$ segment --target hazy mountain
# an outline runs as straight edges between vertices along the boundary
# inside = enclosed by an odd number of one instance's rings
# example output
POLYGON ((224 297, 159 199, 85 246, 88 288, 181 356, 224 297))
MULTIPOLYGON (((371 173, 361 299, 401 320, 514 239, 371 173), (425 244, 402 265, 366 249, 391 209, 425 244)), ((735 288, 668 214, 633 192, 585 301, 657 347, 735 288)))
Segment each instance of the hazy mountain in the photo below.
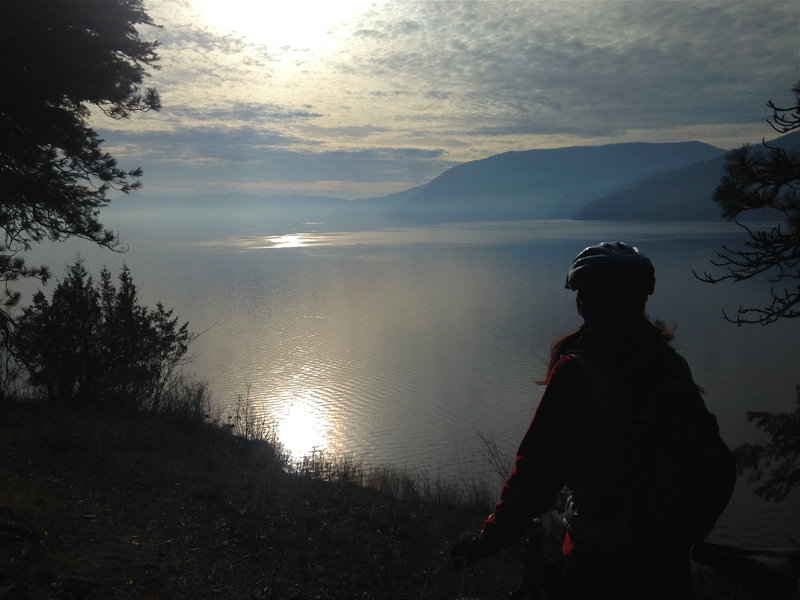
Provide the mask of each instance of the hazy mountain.
POLYGON ((723 171, 724 155, 707 161, 702 161, 681 169, 672 170, 652 176, 632 187, 602 197, 588 203, 575 215, 575 219, 586 220, 720 220, 720 210, 711 199, 713 192, 720 180, 723 171))
MULTIPOLYGON (((713 193, 723 174, 724 155, 681 168, 654 175, 627 189, 612 193, 590 202, 576 215, 575 219, 596 220, 718 220, 721 216, 720 209, 712 200, 713 193)), ((792 150, 800 150, 800 132, 796 132, 766 143, 772 146, 792 150)), ((772 218, 776 214, 765 211, 758 216, 772 218)))
POLYGON ((386 205, 393 216, 424 220, 492 220, 546 218, 571 218, 588 202, 606 194, 626 188, 649 176, 712 158, 721 159, 725 150, 699 142, 662 143, 632 143, 508 152, 452 167, 426 184, 403 192, 367 201, 386 205))
MULTIPOLYGON (((398 219, 412 223, 565 218, 612 220, 708 220, 720 218, 719 210, 710 198, 723 172, 725 150, 699 142, 675 143, 632 143, 509 152, 454 166, 424 185, 386 196, 352 201, 339 198, 290 195, 265 197, 239 193, 167 199, 138 197, 114 203, 120 208, 148 206, 152 202, 164 207, 199 207, 217 209, 258 208, 265 212, 263 218, 307 225, 311 222, 331 228, 352 228, 395 224, 398 219)), ((767 143, 787 149, 800 150, 800 131, 767 143)))

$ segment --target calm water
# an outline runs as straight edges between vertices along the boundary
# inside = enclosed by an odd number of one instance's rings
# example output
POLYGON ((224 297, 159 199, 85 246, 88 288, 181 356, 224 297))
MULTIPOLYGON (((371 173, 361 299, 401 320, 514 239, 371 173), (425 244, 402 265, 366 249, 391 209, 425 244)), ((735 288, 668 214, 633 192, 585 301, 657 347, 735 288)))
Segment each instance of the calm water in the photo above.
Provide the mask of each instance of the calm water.
MULTIPOLYGON (((571 257, 587 245, 616 238, 637 244, 656 263, 657 291, 649 306, 650 315, 677 326, 677 346, 688 360, 731 445, 759 438, 744 416, 747 410, 793 410, 795 384, 800 383, 798 364, 800 322, 741 329, 722 320, 721 311, 766 297, 759 285, 713 286, 696 281, 691 270, 705 270, 720 244, 741 238, 739 228, 726 224, 628 224, 552 221, 352 230, 326 223, 304 223, 259 210, 174 209, 156 211, 108 211, 105 225, 121 230, 132 249, 123 257, 75 243, 37 249, 35 259, 48 262, 57 276, 78 250, 93 270, 128 263, 145 302, 161 301, 203 335, 195 342, 192 372, 207 383, 223 415, 239 395, 248 393, 262 414, 276 423, 281 441, 298 457, 316 447, 354 456, 368 464, 391 463, 458 480, 500 481, 489 464, 481 437, 492 438, 509 458, 528 424, 543 390, 533 382, 544 375, 545 354, 552 339, 578 326, 573 294, 562 287, 571 257)), ((745 544, 785 544, 787 532, 800 536, 797 501, 765 506, 742 484, 715 536, 718 540, 745 544)))

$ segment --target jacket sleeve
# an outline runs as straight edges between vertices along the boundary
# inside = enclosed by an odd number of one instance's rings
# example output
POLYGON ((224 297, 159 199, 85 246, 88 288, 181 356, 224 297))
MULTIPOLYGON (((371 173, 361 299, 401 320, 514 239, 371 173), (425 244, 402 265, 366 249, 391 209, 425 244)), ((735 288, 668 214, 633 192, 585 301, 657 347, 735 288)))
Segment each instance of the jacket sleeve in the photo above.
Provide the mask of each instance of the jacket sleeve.
POLYGON ((586 417, 586 382, 575 359, 565 355, 557 364, 550 375, 547 386, 531 423, 519 446, 513 470, 503 486, 499 502, 494 506, 494 511, 486 520, 478 537, 479 552, 483 555, 492 555, 501 549, 514 543, 526 530, 532 519, 550 509, 583 455, 583 445, 586 417))

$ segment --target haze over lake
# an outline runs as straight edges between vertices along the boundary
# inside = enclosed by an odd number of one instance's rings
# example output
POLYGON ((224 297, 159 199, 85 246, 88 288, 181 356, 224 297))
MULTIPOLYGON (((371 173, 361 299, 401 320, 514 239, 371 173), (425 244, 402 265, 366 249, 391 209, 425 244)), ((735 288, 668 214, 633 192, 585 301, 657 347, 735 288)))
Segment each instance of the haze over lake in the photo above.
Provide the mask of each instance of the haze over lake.
MULTIPOLYGON (((734 244, 744 236, 736 225, 712 222, 622 223, 554 220, 391 227, 378 223, 344 228, 329 222, 296 221, 267 207, 232 210, 198 206, 140 210, 124 206, 108 208, 104 224, 120 231, 132 250, 120 256, 75 242, 35 248, 32 262, 48 262, 58 278, 78 250, 95 276, 103 264, 114 270, 126 262, 146 303, 162 302, 201 335, 194 345, 191 372, 207 384, 223 417, 239 396, 248 393, 261 415, 275 423, 280 441, 298 458, 316 448, 354 457, 368 464, 393 463, 458 481, 479 480, 499 488, 500 481, 488 462, 482 437, 492 438, 510 459, 535 410, 543 389, 533 381, 542 377, 550 341, 579 325, 573 293, 563 288, 569 262, 585 246, 605 240, 622 240, 639 246, 655 263, 657 282, 648 313, 677 327, 676 345, 690 363, 710 409, 718 415, 725 439, 733 445, 758 437, 744 416, 747 410, 789 411, 794 403, 800 322, 739 328, 722 320, 722 310, 765 301, 768 291, 761 282, 712 286, 696 280, 691 270, 705 271, 722 243, 734 244)), ((728 542, 784 544, 786 531, 799 532, 790 500, 776 507, 759 502, 742 484, 716 536, 728 542)))

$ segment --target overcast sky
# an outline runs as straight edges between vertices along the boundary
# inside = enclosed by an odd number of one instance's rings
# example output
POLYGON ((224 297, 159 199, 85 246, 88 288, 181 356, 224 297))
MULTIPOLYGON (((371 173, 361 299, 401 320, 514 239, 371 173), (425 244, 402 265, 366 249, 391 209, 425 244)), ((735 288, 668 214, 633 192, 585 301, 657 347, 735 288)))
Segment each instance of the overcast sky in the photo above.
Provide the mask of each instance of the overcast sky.
POLYGON ((383 195, 425 183, 453 164, 512 150, 641 141, 660 142, 699 140, 725 149, 775 136, 763 120, 770 114, 765 102, 792 103, 790 88, 800 77, 800 2, 772 0, 463 1, 459 0, 145 0, 145 5, 161 29, 143 28, 143 37, 160 41, 161 68, 146 81, 162 94, 163 110, 118 122, 98 117, 92 122, 124 168, 144 167, 142 195, 181 196, 241 191, 261 195, 295 193, 353 198, 383 195))

